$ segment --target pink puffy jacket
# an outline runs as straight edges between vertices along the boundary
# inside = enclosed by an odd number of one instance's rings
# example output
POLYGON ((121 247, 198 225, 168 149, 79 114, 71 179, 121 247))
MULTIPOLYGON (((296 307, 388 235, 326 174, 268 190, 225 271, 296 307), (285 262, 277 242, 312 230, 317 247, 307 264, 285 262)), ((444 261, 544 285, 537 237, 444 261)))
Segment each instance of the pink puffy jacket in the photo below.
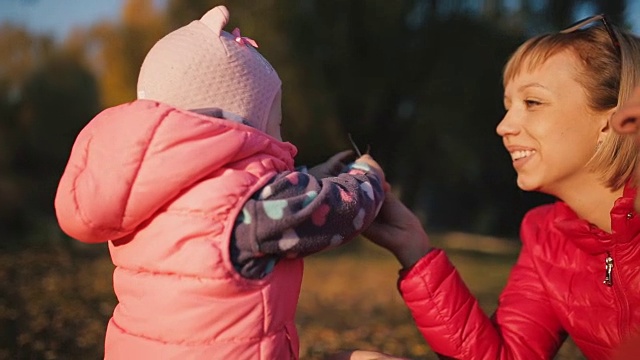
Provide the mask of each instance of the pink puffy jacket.
POLYGON ((295 147, 240 124, 183 111, 155 102, 141 100, 104 110, 79 133, 57 192, 55 205, 60 227, 72 237, 87 243, 108 242, 115 269, 113 279, 114 289, 119 302, 108 325, 105 346, 105 359, 289 359, 298 357, 298 341, 294 319, 302 275, 302 260, 281 260, 271 274, 260 280, 244 280, 234 270, 229 258, 229 241, 235 218, 248 197, 278 172, 292 169, 295 147))
POLYGON ((581 219, 565 204, 561 202, 532 209, 524 218, 521 229, 522 250, 518 260, 500 297, 497 310, 492 318, 487 317, 465 285, 443 251, 433 249, 400 279, 399 286, 402 295, 423 335, 435 352, 456 359, 552 359, 568 334, 588 359, 611 359, 619 346, 640 333, 640 216, 633 211, 634 189, 627 187, 611 211, 612 234, 608 234, 581 219), (611 287, 604 283, 608 276, 605 266, 607 258, 613 266, 610 273, 611 287))

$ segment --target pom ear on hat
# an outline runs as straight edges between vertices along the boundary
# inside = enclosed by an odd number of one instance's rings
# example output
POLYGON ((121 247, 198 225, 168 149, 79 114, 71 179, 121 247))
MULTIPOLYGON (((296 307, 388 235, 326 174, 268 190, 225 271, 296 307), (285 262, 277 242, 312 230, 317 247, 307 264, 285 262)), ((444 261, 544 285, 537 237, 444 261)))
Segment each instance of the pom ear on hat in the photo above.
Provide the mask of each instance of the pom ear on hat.
POLYGON ((222 30, 229 20, 230 15, 228 9, 224 6, 220 5, 215 7, 207 12, 200 20, 200 21, 210 29, 217 35, 220 35, 222 30))
POLYGON ((253 127, 265 132, 270 110, 281 87, 280 78, 268 62, 253 46, 246 46, 252 42, 239 34, 233 35, 223 30, 230 17, 228 9, 224 6, 216 6, 208 11, 201 18, 171 32, 157 42, 147 54, 140 69, 137 86, 138 98, 159 101, 185 110, 222 109, 224 114, 231 114, 253 127))

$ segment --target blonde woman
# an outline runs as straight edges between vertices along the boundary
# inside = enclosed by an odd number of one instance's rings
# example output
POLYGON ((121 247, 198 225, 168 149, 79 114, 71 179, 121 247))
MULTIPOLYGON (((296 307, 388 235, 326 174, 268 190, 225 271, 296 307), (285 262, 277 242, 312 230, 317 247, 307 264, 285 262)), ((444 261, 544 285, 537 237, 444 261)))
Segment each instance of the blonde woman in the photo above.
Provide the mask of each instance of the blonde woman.
POLYGON ((389 195, 377 219, 365 234, 374 242, 392 252, 403 266, 398 287, 420 330, 432 349, 443 357, 461 359, 552 359, 569 335, 588 359, 608 359, 616 357, 619 348, 640 326, 640 216, 634 209, 635 183, 630 180, 637 153, 633 139, 613 131, 610 120, 640 82, 640 39, 611 25, 604 16, 598 14, 560 32, 533 37, 522 44, 509 59, 504 71, 504 102, 506 113, 496 128, 517 172, 517 184, 522 190, 543 192, 557 197, 557 202, 532 209, 524 217, 521 227, 522 250, 491 317, 483 312, 443 250, 434 248, 417 218, 395 197, 389 195))

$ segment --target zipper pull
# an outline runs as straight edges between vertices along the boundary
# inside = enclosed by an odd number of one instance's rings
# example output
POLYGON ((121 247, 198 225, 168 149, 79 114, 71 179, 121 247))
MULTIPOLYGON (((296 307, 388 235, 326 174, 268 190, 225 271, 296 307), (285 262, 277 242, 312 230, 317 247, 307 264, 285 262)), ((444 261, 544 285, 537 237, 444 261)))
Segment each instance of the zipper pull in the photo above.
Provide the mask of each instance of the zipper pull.
POLYGON ((609 253, 607 253, 607 256, 605 260, 605 279, 602 283, 610 287, 613 286, 612 273, 612 272, 614 265, 613 259, 609 253))

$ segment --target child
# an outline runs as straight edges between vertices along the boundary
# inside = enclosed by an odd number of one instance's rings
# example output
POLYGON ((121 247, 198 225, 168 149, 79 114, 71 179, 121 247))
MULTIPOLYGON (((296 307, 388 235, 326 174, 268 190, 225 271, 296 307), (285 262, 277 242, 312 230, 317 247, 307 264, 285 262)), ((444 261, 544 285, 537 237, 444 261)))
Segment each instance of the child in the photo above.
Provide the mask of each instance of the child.
POLYGON ((340 153, 310 172, 326 177, 318 178, 292 168, 296 147, 280 140, 280 78, 268 62, 257 52, 254 40, 222 31, 230 16, 226 8, 219 5, 197 20, 159 39, 145 59, 138 78, 138 100, 108 109, 99 114, 79 133, 57 191, 55 206, 61 228, 73 238, 90 243, 107 242, 115 266, 113 284, 119 302, 108 325, 105 344, 105 359, 289 359, 298 357, 298 340, 294 320, 302 276, 302 257, 351 240, 372 222, 383 200, 384 173, 372 158, 364 154, 342 174, 335 170, 348 153, 340 153))

